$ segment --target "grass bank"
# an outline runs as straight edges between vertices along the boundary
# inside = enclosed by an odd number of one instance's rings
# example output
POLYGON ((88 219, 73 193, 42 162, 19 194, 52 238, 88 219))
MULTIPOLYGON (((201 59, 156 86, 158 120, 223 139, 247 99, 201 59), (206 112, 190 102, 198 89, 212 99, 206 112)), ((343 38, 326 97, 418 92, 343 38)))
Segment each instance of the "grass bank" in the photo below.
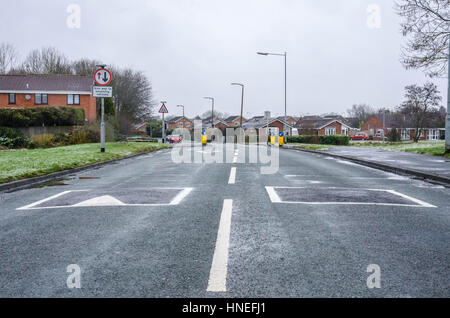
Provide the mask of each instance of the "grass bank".
MULTIPOLYGON (((420 143, 388 142, 384 143, 378 142, 357 142, 355 143, 351 143, 350 146, 359 147, 373 148, 377 148, 390 151, 396 151, 409 152, 423 154, 438 156, 444 156, 445 146, 445 142, 418 142, 420 143)), ((450 154, 448 154, 444 157, 450 158, 450 154)))
POLYGON ((98 143, 92 144, 85 144, 43 149, 6 150, 0 151, 0 183, 8 182, 26 178, 39 176, 55 172, 79 167, 95 163, 118 159, 141 153, 150 152, 169 147, 167 145, 152 143, 136 143, 112 142, 106 144, 106 152, 101 154, 98 143))

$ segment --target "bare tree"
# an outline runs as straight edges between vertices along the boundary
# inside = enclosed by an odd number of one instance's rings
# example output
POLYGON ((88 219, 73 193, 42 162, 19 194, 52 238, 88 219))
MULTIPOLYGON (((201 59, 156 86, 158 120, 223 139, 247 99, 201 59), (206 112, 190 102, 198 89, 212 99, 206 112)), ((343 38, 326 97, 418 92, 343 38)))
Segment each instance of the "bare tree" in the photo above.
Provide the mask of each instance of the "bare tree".
MULTIPOLYGON (((212 112, 213 111, 209 110, 205 112, 201 115, 202 120, 203 119, 211 118, 211 116, 212 112)), ((220 119, 224 118, 224 114, 222 112, 215 110, 214 111, 214 118, 220 118, 220 119)))
POLYGON ((66 56, 55 48, 50 47, 46 47, 39 50, 34 50, 29 53, 22 64, 21 68, 25 73, 32 74, 72 74, 72 68, 66 56))
POLYGON ((89 75, 93 75, 96 69, 99 68, 96 66, 102 63, 96 60, 92 60, 87 58, 82 58, 72 62, 72 64, 73 72, 77 75, 83 75, 87 76, 89 75))
POLYGON ((16 49, 12 44, 8 43, 3 43, 1 44, 0 45, 0 74, 6 74, 16 67, 16 65, 18 61, 18 53, 16 49))
POLYGON ((152 88, 151 83, 144 73, 139 71, 134 71, 128 68, 123 69, 112 67, 111 69, 113 76, 112 87, 113 85, 113 98, 116 109, 117 119, 118 117, 120 132, 127 133, 132 130, 131 124, 143 122, 150 119, 155 105, 153 101, 152 88))
POLYGON ((403 35, 409 38, 407 43, 402 52, 402 63, 407 68, 422 69, 431 77, 444 75, 449 58, 448 53, 450 30, 450 0, 401 0, 397 5, 398 14, 404 19, 401 24, 403 35))
POLYGON ((428 82, 424 86, 412 85, 405 87, 405 100, 399 108, 399 112, 403 114, 405 119, 409 121, 411 125, 415 128, 414 142, 418 142, 423 133, 424 128, 431 123, 434 118, 440 104, 442 97, 438 94, 440 93, 437 87, 434 83, 428 82))
POLYGON ((349 121, 351 126, 356 127, 360 127, 364 121, 366 121, 371 115, 375 114, 375 112, 374 108, 369 105, 365 104, 354 104, 351 108, 347 110, 347 114, 351 117, 349 121))

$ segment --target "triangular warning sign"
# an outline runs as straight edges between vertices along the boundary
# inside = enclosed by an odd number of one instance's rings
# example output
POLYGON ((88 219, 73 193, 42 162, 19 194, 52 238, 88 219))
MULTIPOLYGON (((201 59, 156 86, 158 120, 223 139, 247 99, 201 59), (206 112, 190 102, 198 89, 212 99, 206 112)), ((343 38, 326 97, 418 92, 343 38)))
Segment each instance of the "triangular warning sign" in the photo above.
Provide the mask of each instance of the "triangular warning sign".
POLYGON ((107 195, 97 197, 84 201, 83 201, 72 206, 78 207, 81 206, 118 206, 125 205, 124 203, 117 199, 113 197, 108 195, 107 195))
POLYGON ((164 103, 163 103, 159 111, 159 113, 168 113, 168 110, 164 103))

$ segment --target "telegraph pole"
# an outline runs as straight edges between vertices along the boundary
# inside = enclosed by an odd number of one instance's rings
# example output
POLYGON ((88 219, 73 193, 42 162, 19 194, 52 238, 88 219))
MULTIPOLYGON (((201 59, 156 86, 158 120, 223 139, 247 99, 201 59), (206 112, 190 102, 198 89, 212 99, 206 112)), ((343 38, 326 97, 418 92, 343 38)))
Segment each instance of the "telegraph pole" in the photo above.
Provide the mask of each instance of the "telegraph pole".
POLYGON ((447 106, 446 122, 445 133, 445 153, 450 153, 450 34, 449 36, 449 52, 448 71, 448 87, 447 106))

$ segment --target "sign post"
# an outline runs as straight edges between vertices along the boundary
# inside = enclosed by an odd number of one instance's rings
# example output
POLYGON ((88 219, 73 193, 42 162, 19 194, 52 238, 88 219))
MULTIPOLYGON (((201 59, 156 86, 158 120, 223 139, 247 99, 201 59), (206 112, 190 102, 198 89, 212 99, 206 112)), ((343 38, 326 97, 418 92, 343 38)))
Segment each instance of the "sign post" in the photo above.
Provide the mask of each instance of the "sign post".
POLYGON ((101 152, 105 152, 105 134, 104 111, 104 97, 112 97, 112 88, 104 87, 110 84, 112 79, 111 72, 104 67, 107 65, 99 65, 100 68, 95 71, 94 76, 94 80, 96 85, 101 86, 99 87, 93 86, 93 96, 99 98, 97 97, 101 97, 101 123, 100 134, 101 152))
POLYGON ((165 124, 164 115, 169 112, 168 111, 167 107, 165 105, 166 102, 165 101, 161 101, 162 105, 159 111, 162 115, 162 143, 165 143, 165 124))

